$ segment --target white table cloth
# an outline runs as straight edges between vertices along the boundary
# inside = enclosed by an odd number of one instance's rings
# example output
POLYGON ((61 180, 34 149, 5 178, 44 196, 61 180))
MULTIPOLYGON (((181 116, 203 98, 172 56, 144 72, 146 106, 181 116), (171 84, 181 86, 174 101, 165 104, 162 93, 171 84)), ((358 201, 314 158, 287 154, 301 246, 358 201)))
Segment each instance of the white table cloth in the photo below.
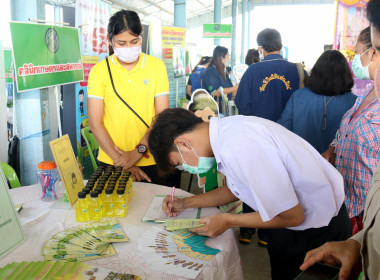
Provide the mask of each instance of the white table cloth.
MULTIPOLYGON (((23 203, 23 209, 20 213, 20 218, 26 237, 25 243, 0 260, 0 268, 11 262, 34 261, 43 261, 44 259, 41 253, 42 246, 51 236, 68 228, 80 225, 76 221, 74 208, 69 210, 52 208, 53 202, 45 202, 40 200, 41 192, 39 184, 9 190, 15 204, 23 203)), ((149 263, 139 254, 138 241, 146 230, 155 225, 151 223, 142 223, 141 220, 154 195, 163 195, 170 194, 171 188, 158 185, 143 183, 133 183, 134 195, 130 203, 127 216, 118 220, 120 224, 130 241, 123 243, 112 243, 118 255, 110 257, 86 262, 93 265, 121 272, 139 275, 147 279, 188 279, 151 269, 149 263)), ((222 250, 216 255, 201 272, 196 279, 239 280, 244 278, 239 254, 233 230, 229 229, 218 237, 208 239, 205 244, 210 247, 222 250)), ((201 218, 220 212, 216 207, 202 209, 201 218)), ((178 188, 175 195, 188 196, 192 195, 178 188)))

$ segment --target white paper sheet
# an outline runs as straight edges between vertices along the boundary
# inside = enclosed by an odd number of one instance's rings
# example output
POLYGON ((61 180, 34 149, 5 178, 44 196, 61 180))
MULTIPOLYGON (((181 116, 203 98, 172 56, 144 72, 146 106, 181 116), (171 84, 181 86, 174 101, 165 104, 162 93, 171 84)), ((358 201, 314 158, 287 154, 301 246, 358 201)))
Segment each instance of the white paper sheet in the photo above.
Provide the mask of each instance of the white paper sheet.
POLYGON ((152 201, 143 218, 142 217, 142 222, 155 222, 156 220, 160 220, 165 223, 165 219, 196 219, 197 217, 198 212, 198 208, 192 208, 186 209, 180 213, 179 214, 178 216, 174 217, 168 217, 162 208, 162 204, 163 200, 166 197, 162 196, 155 196, 152 201))

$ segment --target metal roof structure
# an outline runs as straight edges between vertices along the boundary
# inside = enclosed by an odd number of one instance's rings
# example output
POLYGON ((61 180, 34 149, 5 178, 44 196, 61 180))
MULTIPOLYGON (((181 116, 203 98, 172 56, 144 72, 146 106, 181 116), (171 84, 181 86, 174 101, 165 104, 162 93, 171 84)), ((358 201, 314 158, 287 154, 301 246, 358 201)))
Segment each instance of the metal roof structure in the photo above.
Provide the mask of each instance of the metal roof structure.
MULTIPOLYGON (((142 22, 149 22, 149 17, 154 17, 160 19, 163 26, 174 26, 174 0, 102 0, 105 2, 109 3, 114 10, 125 9, 135 10, 140 15, 142 22)), ((187 24, 187 28, 193 28, 201 25, 204 23, 212 23, 214 16, 214 0, 186 0, 187 24)), ((285 5, 318 4, 327 4, 335 2, 335 0, 246 0, 251 2, 252 7, 262 5, 285 5)), ((232 13, 232 0, 222 0, 222 18, 230 17, 232 13)), ((55 6, 74 6, 76 0, 46 0, 46 3, 55 6)), ((241 1, 238 0, 238 13, 241 13, 241 1)))

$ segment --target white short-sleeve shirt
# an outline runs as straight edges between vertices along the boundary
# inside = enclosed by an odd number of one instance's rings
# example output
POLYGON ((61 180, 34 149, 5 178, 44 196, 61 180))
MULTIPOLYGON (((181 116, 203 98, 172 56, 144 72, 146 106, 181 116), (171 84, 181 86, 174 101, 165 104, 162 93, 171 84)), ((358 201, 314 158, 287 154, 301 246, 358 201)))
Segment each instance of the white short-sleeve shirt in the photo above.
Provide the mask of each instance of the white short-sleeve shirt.
POLYGON ((261 218, 265 221, 269 221, 280 213, 292 208, 299 203, 304 210, 305 220, 303 224, 289 229, 298 230, 327 226, 333 217, 337 215, 344 201, 344 188, 343 179, 339 172, 308 143, 300 137, 274 122, 261 118, 249 116, 234 116, 219 119, 211 118, 209 131, 212 149, 218 165, 218 170, 226 176, 228 187, 234 195, 260 213, 261 218))

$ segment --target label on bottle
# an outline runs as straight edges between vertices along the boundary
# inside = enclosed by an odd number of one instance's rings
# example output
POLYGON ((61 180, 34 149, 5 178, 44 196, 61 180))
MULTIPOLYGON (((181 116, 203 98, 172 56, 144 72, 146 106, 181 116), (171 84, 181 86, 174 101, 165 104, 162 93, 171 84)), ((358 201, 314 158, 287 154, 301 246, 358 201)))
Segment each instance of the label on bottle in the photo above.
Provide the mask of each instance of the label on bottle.
POLYGON ((83 213, 86 213, 87 211, 87 209, 82 209, 83 213))
POLYGON ((126 208, 126 205, 124 204, 122 204, 122 208, 126 208))
POLYGON ((111 203, 110 206, 112 209, 114 206, 114 204, 111 203))
POLYGON ((100 211, 100 207, 99 209, 95 209, 95 212, 99 212, 100 211))

